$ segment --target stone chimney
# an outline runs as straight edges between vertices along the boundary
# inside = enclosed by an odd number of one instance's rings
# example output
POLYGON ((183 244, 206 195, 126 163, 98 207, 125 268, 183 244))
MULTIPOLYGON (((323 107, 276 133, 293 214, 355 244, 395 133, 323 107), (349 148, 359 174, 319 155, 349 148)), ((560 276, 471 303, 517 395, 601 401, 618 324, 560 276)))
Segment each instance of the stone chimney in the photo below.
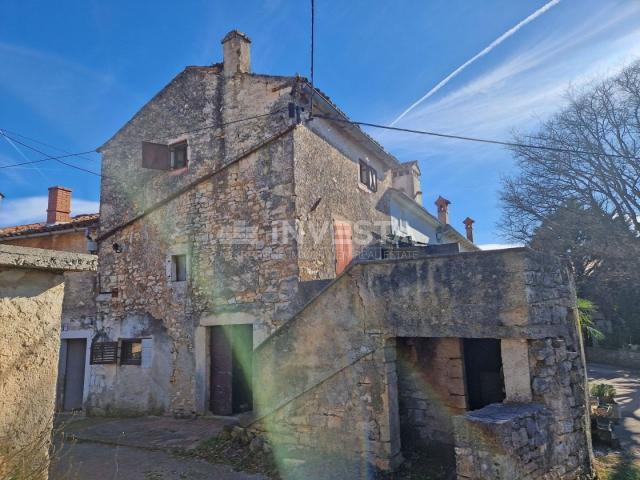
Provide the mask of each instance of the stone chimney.
POLYGON ((49 188, 47 216, 47 224, 52 224, 64 222, 69 222, 71 219, 70 215, 71 207, 71 190, 67 188, 58 186, 54 186, 49 188))
POLYGON ((401 165, 393 169, 393 188, 402 191, 420 205, 422 205, 422 193, 420 189, 420 177, 421 173, 417 161, 411 161, 400 164, 401 165))
POLYGON ((437 207, 438 217, 439 221, 443 224, 448 224, 449 222, 448 206, 449 206, 451 202, 440 195, 436 200, 435 204, 437 207))
POLYGON ((224 65, 223 69, 225 78, 231 77, 238 73, 251 73, 250 58, 250 45, 251 41, 247 35, 237 30, 232 30, 222 39, 224 65))
POLYGON ((469 217, 467 217, 463 222, 465 226, 467 239, 471 242, 474 242, 473 231, 473 223, 475 223, 475 221, 469 217))

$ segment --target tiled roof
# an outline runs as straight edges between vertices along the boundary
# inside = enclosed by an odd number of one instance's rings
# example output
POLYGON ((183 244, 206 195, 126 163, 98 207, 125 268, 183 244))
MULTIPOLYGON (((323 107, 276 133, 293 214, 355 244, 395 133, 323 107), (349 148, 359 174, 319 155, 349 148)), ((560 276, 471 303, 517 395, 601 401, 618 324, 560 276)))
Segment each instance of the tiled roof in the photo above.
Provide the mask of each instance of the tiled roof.
POLYGON ((83 228, 97 225, 99 221, 99 213, 92 214, 83 214, 72 217, 71 221, 67 222, 52 224, 48 224, 44 222, 22 225, 0 228, 0 240, 10 238, 36 234, 83 228))

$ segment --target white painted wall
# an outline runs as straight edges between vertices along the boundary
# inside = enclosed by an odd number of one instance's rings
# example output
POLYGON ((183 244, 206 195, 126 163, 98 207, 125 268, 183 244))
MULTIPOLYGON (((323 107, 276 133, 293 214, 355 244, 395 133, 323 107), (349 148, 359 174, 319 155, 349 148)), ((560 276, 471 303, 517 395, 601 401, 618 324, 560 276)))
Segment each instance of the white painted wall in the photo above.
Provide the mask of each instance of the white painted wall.
POLYGON ((413 240, 418 242, 434 244, 438 243, 434 226, 428 222, 427 218, 418 214, 407 206, 402 206, 397 199, 391 198, 390 204, 391 224, 392 233, 402 236, 411 236, 413 240))

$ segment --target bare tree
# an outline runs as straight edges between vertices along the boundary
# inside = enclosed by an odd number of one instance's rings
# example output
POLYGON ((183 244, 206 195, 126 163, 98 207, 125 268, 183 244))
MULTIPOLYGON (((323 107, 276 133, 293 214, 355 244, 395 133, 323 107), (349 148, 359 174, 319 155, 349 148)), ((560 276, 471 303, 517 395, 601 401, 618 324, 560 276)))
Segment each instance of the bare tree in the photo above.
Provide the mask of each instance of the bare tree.
POLYGON ((501 196, 504 207, 502 228, 509 237, 524 242, 530 241, 535 231, 546 221, 548 226, 553 226, 552 217, 558 208, 574 205, 613 219, 622 219, 630 231, 639 236, 640 230, 640 61, 627 67, 618 75, 581 90, 568 93, 568 105, 559 113, 543 124, 539 132, 533 136, 517 136, 516 141, 521 144, 543 146, 546 150, 525 146, 512 148, 520 170, 518 175, 504 180, 501 196))

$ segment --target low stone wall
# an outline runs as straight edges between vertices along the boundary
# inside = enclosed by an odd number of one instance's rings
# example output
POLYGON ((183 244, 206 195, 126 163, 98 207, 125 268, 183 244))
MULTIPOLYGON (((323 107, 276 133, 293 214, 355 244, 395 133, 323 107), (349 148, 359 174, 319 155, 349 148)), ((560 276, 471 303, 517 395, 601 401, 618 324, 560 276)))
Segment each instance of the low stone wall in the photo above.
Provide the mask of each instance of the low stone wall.
POLYGON ((635 352, 630 350, 614 349, 607 349, 596 347, 587 347, 585 350, 587 361, 594 363, 601 363, 633 369, 640 369, 640 352, 635 352))
MULTIPOLYGON (((427 421, 428 415, 435 416, 425 397, 420 399, 415 376, 404 375, 395 347, 413 339, 436 342, 441 348, 461 338, 497 338, 504 342, 501 356, 509 361, 504 370, 507 399, 540 404, 546 413, 537 419, 545 447, 526 454, 534 460, 534 466, 512 464, 503 468, 522 468, 525 473, 538 469, 550 478, 579 479, 591 477, 591 454, 585 392, 586 380, 582 349, 576 326, 577 316, 575 293, 571 279, 560 262, 524 249, 491 252, 474 252, 404 261, 369 262, 352 266, 282 328, 260 345, 254 352, 255 419, 247 424, 267 437, 282 458, 302 458, 288 450, 296 448, 324 456, 324 470, 335 466, 334 458, 350 459, 348 474, 336 473, 333 478, 359 478, 358 467, 362 465, 387 470, 401 462, 401 430, 409 430, 428 441, 437 437, 446 441, 449 428, 445 422, 435 425, 427 421), (549 464, 535 457, 545 449, 549 464), (549 414, 553 425, 544 424, 542 416, 549 414)), ((425 387, 459 413, 465 406, 459 397, 463 396, 460 352, 446 348, 429 361, 439 372, 422 378, 425 387)), ((485 452, 490 463, 492 436, 486 437, 486 447, 476 446, 474 451, 485 452)), ((506 429, 520 431, 521 410, 506 429)), ((525 447, 513 438, 505 451, 510 452, 525 447)), ((506 474, 487 478, 506 479, 517 478, 506 474)), ((497 463, 503 464, 503 457, 498 454, 497 463)))
POLYGON ((552 469, 550 452, 548 445, 551 439, 550 427, 553 421, 551 413, 544 406, 537 404, 494 404, 481 409, 454 418, 456 446, 457 479, 462 480, 484 480, 503 479, 536 480, 561 477, 547 476, 552 469))
POLYGON ((48 468, 60 339, 61 313, 64 291, 64 271, 96 270, 95 256, 0 245, 0 479, 46 479, 48 468))

